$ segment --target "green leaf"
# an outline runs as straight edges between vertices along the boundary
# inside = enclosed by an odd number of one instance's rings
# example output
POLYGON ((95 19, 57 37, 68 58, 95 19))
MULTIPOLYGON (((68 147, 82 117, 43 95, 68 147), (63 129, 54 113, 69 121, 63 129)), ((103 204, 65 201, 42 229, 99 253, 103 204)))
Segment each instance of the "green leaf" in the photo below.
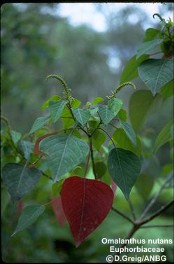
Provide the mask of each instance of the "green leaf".
POLYGON ((141 141, 139 137, 136 138, 137 143, 136 146, 132 143, 125 132, 122 128, 117 128, 114 133, 112 139, 113 137, 114 142, 116 143, 117 147, 128 150, 134 153, 139 156, 141 155, 142 151, 142 146, 141 141))
POLYGON ((48 165, 51 170, 52 170, 53 174, 54 182, 58 181, 60 177, 74 168, 83 161, 86 157, 89 151, 89 148, 87 144, 79 139, 73 136, 69 135, 53 135, 42 140, 40 144, 40 150, 44 152, 44 153, 48 155, 48 165))
POLYGON ((59 182, 55 182, 52 186, 52 196, 55 197, 56 197, 60 195, 60 190, 61 192, 62 185, 64 181, 64 179, 60 180, 59 182))
POLYGON ((99 103, 103 102, 105 100, 101 97, 97 97, 91 102, 91 106, 92 104, 93 106, 98 104, 99 103))
POLYGON ((154 39, 156 37, 157 37, 160 32, 159 30, 152 28, 148 28, 145 33, 144 42, 150 41, 154 39))
POLYGON ((81 105, 81 101, 75 98, 73 98, 73 100, 71 104, 72 109, 73 108, 77 108, 81 105))
POLYGON ((54 123, 59 119, 61 115, 66 104, 66 101, 62 100, 58 101, 50 101, 49 104, 49 108, 51 117, 54 123))
POLYGON ((152 104, 154 99, 150 91, 144 90, 139 90, 132 94, 129 105, 129 111, 131 123, 135 131, 139 131, 145 119, 149 109, 152 104))
POLYGON ((31 134, 43 127, 49 120, 50 116, 46 116, 44 117, 40 117, 36 119, 29 133, 30 134, 31 134))
POLYGON ((58 95, 54 95, 52 96, 45 102, 44 103, 41 107, 42 110, 45 110, 49 105, 50 101, 59 101, 61 98, 62 97, 58 95))
POLYGON ((140 173, 141 165, 139 158, 133 153, 130 151, 119 148, 115 148, 110 151, 108 159, 108 166, 109 172, 113 180, 118 186, 122 191, 126 199, 128 199, 130 194, 131 190, 135 183, 138 175, 140 173))
POLYGON ((10 196, 6 189, 1 189, 1 217, 2 217, 5 210, 10 201, 10 196))
POLYGON ((10 163, 5 165, 2 171, 2 177, 5 185, 7 189, 10 194, 12 199, 17 200, 21 199, 24 195, 34 189, 35 185, 37 184, 39 180, 42 175, 42 172, 37 169, 32 167, 28 168, 28 167, 13 163, 10 163))
POLYGON ((72 111, 77 121, 83 126, 87 123, 91 116, 90 112, 89 110, 77 108, 78 109, 72 109, 72 111))
POLYGON ((104 105, 105 106, 99 106, 98 111, 98 113, 102 121, 105 125, 109 123, 115 116, 114 112, 111 110, 110 110, 108 106, 104 105))
POLYGON ((20 150, 21 150, 24 155, 25 159, 28 160, 29 160, 32 153, 33 153, 34 147, 34 143, 33 143, 29 141, 21 140, 18 145, 20 150))
POLYGON ((160 147, 169 141, 172 140, 172 135, 171 130, 173 126, 173 120, 170 120, 162 129, 158 135, 155 141, 155 146, 154 144, 153 152, 156 152, 159 148, 160 147))
POLYGON ((121 108, 117 115, 120 120, 125 121, 127 120, 127 114, 126 110, 122 109, 121 108))
POLYGON ((43 205, 29 205, 24 208, 19 218, 17 226, 12 236, 16 234, 18 232, 23 230, 27 228, 37 220, 40 215, 44 212, 45 208, 45 206, 43 205))
POLYGON ((61 116, 61 120, 63 124, 64 129, 67 129, 71 127, 75 124, 75 122, 70 111, 66 106, 63 111, 61 116))
POLYGON ((136 57, 138 59, 140 56, 141 58, 141 55, 145 54, 150 51, 157 47, 158 46, 163 42, 163 39, 156 39, 142 43, 138 50, 136 57))
POLYGON ((95 168, 95 173, 97 177, 97 179, 99 179, 104 176, 107 170, 106 164, 104 162, 100 161, 99 161, 94 164, 95 168))
POLYGON ((10 132, 12 139, 15 144, 21 139, 22 134, 13 130, 10 131, 10 132))
POLYGON ((123 104, 122 100, 117 98, 113 98, 108 101, 108 105, 109 109, 113 111, 115 116, 117 115, 117 114, 120 110, 123 104))
POLYGON ((154 179, 151 175, 143 173, 141 174, 137 177, 137 182, 136 180, 135 186, 138 192, 142 197, 145 201, 146 200, 148 199, 153 187, 154 183, 154 179))
POLYGON ((166 84, 173 79, 173 61, 170 59, 149 59, 145 61, 138 67, 139 76, 151 91, 153 95, 154 95, 159 92, 161 87, 162 87, 166 84))
POLYGON ((120 121, 120 124, 123 129, 133 144, 136 146, 137 142, 136 141, 136 136, 134 131, 131 125, 128 123, 124 121, 120 121))
POLYGON ((100 130, 96 130, 93 135, 92 138, 93 146, 99 151, 101 147, 104 143, 106 139, 106 135, 101 131, 100 130))
POLYGON ((161 94, 163 97, 165 99, 171 96, 173 96, 174 92, 173 86, 174 88, 173 80, 172 80, 169 82, 161 88, 161 94))
POLYGON ((137 76, 138 78, 138 67, 143 61, 147 60, 149 56, 147 55, 142 55, 140 58, 136 59, 136 55, 132 57, 128 62, 124 68, 120 78, 120 84, 122 84, 122 83, 130 81, 136 78, 137 76))

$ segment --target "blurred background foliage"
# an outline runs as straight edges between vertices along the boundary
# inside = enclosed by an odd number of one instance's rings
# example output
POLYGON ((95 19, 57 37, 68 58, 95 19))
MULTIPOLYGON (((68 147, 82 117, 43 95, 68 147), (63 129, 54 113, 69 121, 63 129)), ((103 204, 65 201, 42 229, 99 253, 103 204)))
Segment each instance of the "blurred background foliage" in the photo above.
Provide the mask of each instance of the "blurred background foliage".
MULTIPOLYGON (((51 96, 60 92, 62 88, 57 86, 54 81, 45 82, 46 76, 53 73, 61 75, 65 79, 72 91, 72 95, 81 100, 84 104, 98 96, 104 97, 110 94, 119 83, 121 73, 126 63, 136 52, 144 37, 145 25, 149 19, 148 14, 138 8, 138 4, 134 7, 126 6, 118 12, 100 4, 95 4, 95 8, 105 16, 107 23, 107 30, 103 32, 98 32, 86 25, 73 26, 66 18, 60 16, 59 11, 60 4, 34 3, 26 4, 4 4, 1 8, 1 105, 2 114, 7 117, 13 130, 23 133, 27 133, 37 117, 41 115, 41 105, 51 96), (133 14, 136 19, 136 24, 130 19, 133 14)), ((109 253, 109 246, 101 243, 101 237, 113 238, 124 237, 130 230, 129 223, 118 215, 112 212, 94 233, 76 250, 68 226, 63 227, 58 224, 52 209, 48 204, 46 211, 34 225, 11 238, 9 234, 13 233, 20 211, 20 206, 16 212, 7 192, 3 189, 1 198, 3 227, 2 232, 2 254, 4 262, 23 263, 94 262, 105 262, 105 258, 109 253)), ((149 108, 148 115, 140 132, 142 137, 146 156, 143 173, 149 176, 148 186, 144 193, 141 186, 146 186, 142 176, 141 182, 136 182, 140 189, 133 188, 131 198, 138 215, 143 207, 156 192, 162 181, 160 177, 166 177, 171 171, 171 154, 169 150, 169 144, 165 144, 153 158, 149 153, 154 141, 161 129, 172 117, 172 97, 162 98, 158 95, 154 100, 153 106, 149 108)), ((48 178, 42 178, 34 191, 25 197, 25 204, 34 202, 45 203, 50 200, 51 184, 48 178)), ((147 231, 144 227, 134 236, 138 238, 172 238, 171 228, 152 228, 147 231)), ((119 97, 123 100, 124 106, 128 111, 130 99, 135 90, 126 88, 119 93, 119 97)), ((117 196, 115 200, 115 206, 126 213, 129 209, 121 192, 117 189, 117 196)), ((171 224, 172 210, 167 210, 157 219, 152 224, 171 224)), ((155 210, 173 195, 170 187, 161 195, 155 210)), ((164 245, 168 261, 172 263, 172 245, 164 245)), ((161 16, 172 9, 172 4, 160 4, 161 16)), ((147 89, 143 82, 138 77, 134 82, 138 89, 147 89)), ((155 20, 155 27, 160 26, 160 22, 155 20)))

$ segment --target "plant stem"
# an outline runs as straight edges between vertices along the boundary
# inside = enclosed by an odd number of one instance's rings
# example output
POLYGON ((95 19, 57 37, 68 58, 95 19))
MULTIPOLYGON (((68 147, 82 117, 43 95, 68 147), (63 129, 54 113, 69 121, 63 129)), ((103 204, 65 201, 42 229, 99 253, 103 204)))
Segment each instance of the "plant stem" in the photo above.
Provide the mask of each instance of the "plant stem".
POLYGON ((159 227, 165 228, 169 228, 174 227, 174 225, 148 225, 146 226, 142 226, 139 228, 161 228, 159 227))
POLYGON ((84 178, 85 178, 88 170, 90 157, 90 150, 89 153, 87 157, 87 161, 85 167, 84 178))
POLYGON ((144 217, 156 201, 158 198, 160 194, 165 187, 168 182, 172 179, 173 175, 173 173, 169 174, 169 175, 161 186, 158 192, 147 206, 143 212, 140 218, 141 219, 145 218, 144 217))
POLYGON ((90 136, 88 136, 89 140, 90 153, 91 155, 92 167, 95 178, 96 180, 97 177, 95 169, 94 157, 93 152, 92 137, 90 136))
POLYGON ((158 216, 167 209, 171 206, 172 206, 173 203, 174 205, 174 200, 170 202, 163 206, 157 211, 152 215, 144 220, 140 221, 140 224, 143 225, 148 222, 149 222, 158 216))
POLYGON ((132 216, 135 222, 136 218, 134 210, 132 203, 130 199, 127 200, 132 214, 132 216))
POLYGON ((121 212, 117 209, 113 207, 111 209, 115 212, 117 213, 127 220, 131 223, 134 224, 134 221, 133 221, 127 216, 123 213, 121 212))

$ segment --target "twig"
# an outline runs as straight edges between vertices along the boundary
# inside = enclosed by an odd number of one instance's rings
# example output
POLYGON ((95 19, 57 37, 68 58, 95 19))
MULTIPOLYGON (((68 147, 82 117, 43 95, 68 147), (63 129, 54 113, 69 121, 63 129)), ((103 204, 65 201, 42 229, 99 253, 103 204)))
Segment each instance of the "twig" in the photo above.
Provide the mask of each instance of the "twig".
POLYGON ((161 186, 158 192, 147 206, 143 212, 140 218, 141 219, 143 219, 145 215, 146 215, 150 208, 151 208, 158 198, 160 194, 165 187, 168 182, 172 179, 173 175, 173 173, 169 174, 169 175, 161 186))
POLYGON ((133 221, 127 216, 123 213, 121 212, 117 209, 113 207, 111 209, 115 212, 117 213, 127 220, 131 223, 134 224, 134 221, 133 221))
POLYGON ((174 225, 148 225, 146 226, 140 226, 140 228, 161 228, 159 227, 165 228, 169 228, 174 227, 174 225))
POLYGON ((139 222, 142 226, 143 225, 148 222, 149 222, 155 218, 159 215, 164 211, 174 204, 174 200, 170 202, 163 206, 157 211, 152 215, 144 220, 143 220, 139 222))
POLYGON ((130 199, 127 200, 132 214, 132 216, 135 222, 136 218, 135 213, 132 203, 130 199))

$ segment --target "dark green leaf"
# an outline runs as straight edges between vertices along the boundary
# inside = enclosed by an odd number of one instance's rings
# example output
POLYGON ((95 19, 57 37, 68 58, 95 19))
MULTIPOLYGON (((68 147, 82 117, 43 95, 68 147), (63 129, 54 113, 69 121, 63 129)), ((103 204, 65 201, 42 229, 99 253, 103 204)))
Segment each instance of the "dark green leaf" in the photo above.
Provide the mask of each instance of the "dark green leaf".
POLYGON ((110 151, 108 159, 108 168, 111 176, 113 180, 118 186, 122 191, 126 199, 128 199, 130 194, 131 190, 135 183, 138 175, 140 173, 141 165, 139 158, 133 153, 130 151, 118 148, 115 148, 110 151))
POLYGON ((123 104, 122 100, 117 98, 113 98, 108 101, 108 105, 109 109, 113 111, 115 116, 117 115, 117 114, 120 110, 123 104))
POLYGON ((48 155, 48 165, 51 170, 52 170, 53 174, 54 182, 58 181, 60 177, 74 168, 85 159, 89 151, 89 148, 87 144, 79 139, 73 136, 69 135, 53 135, 42 140, 40 144, 40 150, 44 152, 44 153, 48 155))
POLYGON ((77 108, 78 109, 72 109, 72 111, 74 115, 74 116, 79 123, 83 126, 86 124, 91 116, 90 112, 89 110, 77 108))
POLYGON ((106 106, 99 106, 98 113, 102 121, 105 125, 109 123, 115 116, 114 112, 113 111, 109 109, 109 107, 105 105, 106 106))
POLYGON ((16 234, 18 232, 23 230, 27 228, 36 221, 39 216, 44 212, 45 208, 45 206, 43 205, 28 205, 30 206, 26 206, 23 210, 22 213, 19 218, 17 226, 12 236, 16 234))
POLYGON ((136 55, 132 57, 128 62, 124 68, 120 78, 120 84, 125 83, 123 82, 128 82, 136 78, 137 76, 138 78, 138 67, 143 61, 148 59, 149 56, 147 55, 142 55, 140 58, 136 59, 136 55))
POLYGON ((43 127, 46 123, 48 123, 50 117, 48 116, 44 116, 46 117, 40 117, 36 119, 29 133, 30 134, 31 134, 43 127))
POLYGON ((58 100, 60 101, 50 101, 49 104, 49 108, 51 117, 54 123, 59 119, 61 115, 66 104, 66 101, 62 100, 58 100))
POLYGON ((123 129, 133 144, 136 146, 137 142, 136 141, 136 136, 134 131, 131 125, 128 123, 124 121, 120 121, 120 124, 123 129))
POLYGON ((153 94, 154 95, 159 92, 161 87, 162 87, 166 84, 173 79, 173 61, 170 59, 149 59, 145 61, 138 67, 139 77, 140 75, 140 77, 151 91, 153 94))
POLYGON ((136 57, 138 59, 140 56, 141 58, 141 55, 145 54, 150 51, 152 50, 161 44, 163 41, 162 39, 156 39, 142 43, 138 50, 136 57))
POLYGON ((2 175, 4 183, 7 189, 10 194, 12 199, 16 200, 20 199, 27 193, 34 189, 35 185, 37 184, 39 180, 42 175, 41 171, 35 168, 23 166, 19 164, 12 163, 8 163, 10 164, 5 165, 2 171, 2 175))
POLYGON ((138 131, 141 127, 144 121, 149 109, 152 104, 154 99, 150 91, 144 90, 139 90, 141 91, 136 91, 131 97, 129 105, 129 110, 131 123, 135 131, 138 131))

